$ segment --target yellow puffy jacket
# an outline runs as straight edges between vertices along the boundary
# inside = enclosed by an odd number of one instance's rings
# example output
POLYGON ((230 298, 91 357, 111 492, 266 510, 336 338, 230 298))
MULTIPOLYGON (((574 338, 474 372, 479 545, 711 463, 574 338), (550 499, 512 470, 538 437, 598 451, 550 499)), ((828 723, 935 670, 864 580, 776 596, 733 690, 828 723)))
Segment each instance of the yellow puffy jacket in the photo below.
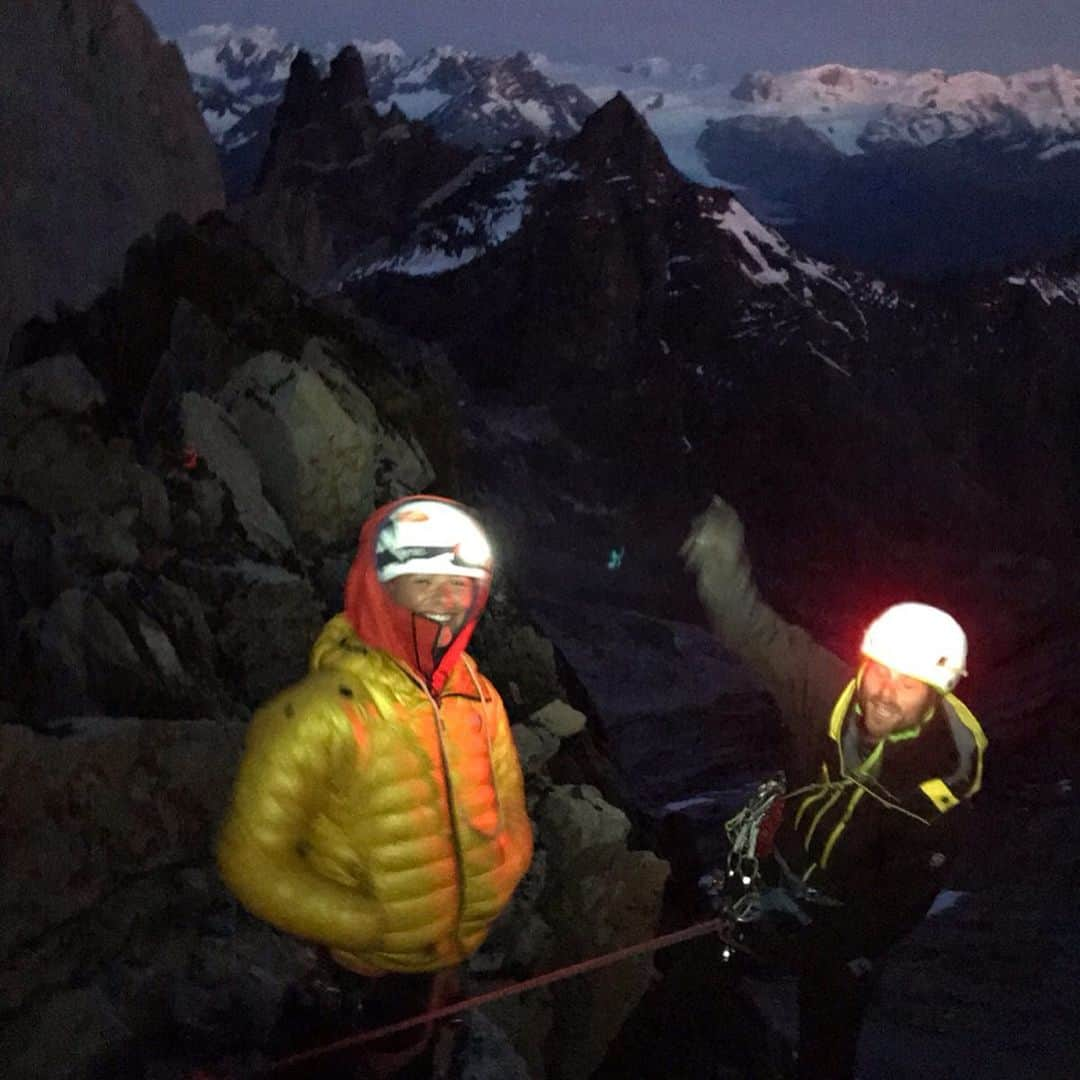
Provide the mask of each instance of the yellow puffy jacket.
POLYGON ((313 648, 309 675, 262 706, 254 715, 230 810, 219 837, 218 862, 223 879, 250 912, 285 931, 330 947, 338 961, 357 970, 428 971, 456 964, 478 947, 530 862, 533 844, 519 763, 501 698, 466 653, 458 655, 435 699, 422 677, 385 651, 363 643, 343 613, 328 622, 313 648))

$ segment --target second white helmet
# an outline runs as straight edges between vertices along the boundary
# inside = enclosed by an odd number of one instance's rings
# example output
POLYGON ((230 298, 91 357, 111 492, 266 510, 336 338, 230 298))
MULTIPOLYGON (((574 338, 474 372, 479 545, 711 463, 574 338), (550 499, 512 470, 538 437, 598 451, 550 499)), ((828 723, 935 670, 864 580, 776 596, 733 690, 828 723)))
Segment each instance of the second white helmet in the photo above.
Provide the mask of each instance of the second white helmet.
POLYGON ((898 672, 926 683, 942 693, 949 693, 966 673, 967 641, 964 631, 951 615, 933 606, 914 602, 905 602, 890 607, 875 619, 866 631, 862 645, 862 655, 898 672))

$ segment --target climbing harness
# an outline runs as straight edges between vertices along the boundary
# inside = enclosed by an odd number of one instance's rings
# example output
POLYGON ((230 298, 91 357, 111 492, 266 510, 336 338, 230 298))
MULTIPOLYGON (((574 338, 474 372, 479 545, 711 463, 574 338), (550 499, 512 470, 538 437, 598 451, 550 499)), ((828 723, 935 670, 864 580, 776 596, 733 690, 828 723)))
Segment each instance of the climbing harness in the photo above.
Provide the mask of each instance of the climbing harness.
POLYGON ((467 1012, 499 1000, 543 987, 580 975, 595 971, 635 956, 646 954, 710 934, 716 934, 725 943, 724 951, 728 956, 733 948, 748 952, 749 948, 734 935, 731 917, 722 915, 680 930, 672 932, 494 990, 439 1007, 396 1022, 346 1037, 331 1043, 279 1059, 270 1066, 270 1074, 284 1071, 346 1049, 359 1047, 420 1025, 426 1025, 467 1012))

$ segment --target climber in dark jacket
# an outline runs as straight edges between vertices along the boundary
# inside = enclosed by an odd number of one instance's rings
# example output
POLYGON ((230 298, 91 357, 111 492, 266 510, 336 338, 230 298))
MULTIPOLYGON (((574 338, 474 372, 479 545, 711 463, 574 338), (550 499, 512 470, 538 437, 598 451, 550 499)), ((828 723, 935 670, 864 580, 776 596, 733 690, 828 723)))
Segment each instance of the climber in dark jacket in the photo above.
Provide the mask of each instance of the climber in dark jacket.
POLYGON ((884 952, 922 919, 931 906, 957 848, 958 807, 980 789, 986 739, 973 714, 951 691, 965 673, 967 646, 964 632, 951 616, 928 605, 904 602, 883 612, 865 633, 860 664, 854 669, 798 628, 785 622, 758 596, 745 550, 742 525, 734 509, 717 497, 707 511, 697 519, 682 551, 688 567, 697 577, 698 593, 719 639, 756 673, 779 706, 792 748, 786 767, 787 794, 768 869, 772 882, 796 902, 787 958, 799 971, 799 1076, 811 1080, 837 1080, 853 1076, 857 1039, 884 952))

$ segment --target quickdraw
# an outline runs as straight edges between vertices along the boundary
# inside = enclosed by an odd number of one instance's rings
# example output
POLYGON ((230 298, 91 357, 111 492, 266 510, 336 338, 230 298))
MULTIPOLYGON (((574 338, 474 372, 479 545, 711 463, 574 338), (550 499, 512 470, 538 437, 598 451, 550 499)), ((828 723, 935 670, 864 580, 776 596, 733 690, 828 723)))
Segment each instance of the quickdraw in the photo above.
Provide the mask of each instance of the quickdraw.
POLYGON ((724 824, 729 850, 725 866, 703 876, 698 882, 709 897, 715 909, 723 912, 737 923, 753 922, 760 918, 760 859, 768 853, 782 811, 786 785, 782 776, 762 782, 745 806, 724 824))

